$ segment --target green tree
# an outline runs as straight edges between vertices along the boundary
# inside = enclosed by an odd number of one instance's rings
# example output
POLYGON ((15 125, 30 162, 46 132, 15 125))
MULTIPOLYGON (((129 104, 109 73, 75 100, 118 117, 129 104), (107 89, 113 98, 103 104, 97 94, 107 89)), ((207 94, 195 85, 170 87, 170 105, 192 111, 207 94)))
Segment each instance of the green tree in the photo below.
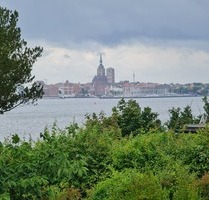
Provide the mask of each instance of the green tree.
POLYGON ((23 104, 31 101, 32 103, 36 101, 39 97, 42 97, 43 93, 42 86, 33 82, 35 77, 31 75, 32 67, 38 57, 40 57, 43 49, 39 47, 32 48, 28 48, 25 40, 21 38, 21 28, 17 27, 18 17, 18 11, 11 11, 6 8, 0 7, 0 86, 0 114, 1 114, 14 108, 21 104, 23 104))
POLYGON ((112 118, 117 121, 118 125, 121 130, 122 136, 125 136, 131 134, 135 135, 141 132, 147 132, 151 130, 152 129, 157 129, 161 127, 161 122, 158 118, 157 120, 158 114, 154 112, 152 112, 151 108, 147 107, 146 107, 142 110, 138 103, 134 100, 130 99, 127 103, 124 99, 121 99, 118 103, 117 107, 112 108, 112 118))
POLYGON ((209 120, 209 104, 207 96, 204 96, 202 100, 204 102, 204 106, 203 106, 207 119, 207 123, 209 120))
POLYGON ((196 122, 197 119, 192 115, 192 111, 190 106, 186 106, 182 111, 180 107, 176 108, 169 109, 170 119, 164 124, 168 127, 167 128, 176 132, 180 132, 183 131, 184 127, 186 124, 190 124, 196 122))
POLYGON ((121 99, 118 103, 117 107, 114 107, 112 111, 113 111, 113 118, 116 118, 119 126, 121 128, 121 132, 123 136, 127 135, 132 133, 138 129, 140 125, 141 109, 135 100, 130 100, 127 102, 123 99, 121 99))

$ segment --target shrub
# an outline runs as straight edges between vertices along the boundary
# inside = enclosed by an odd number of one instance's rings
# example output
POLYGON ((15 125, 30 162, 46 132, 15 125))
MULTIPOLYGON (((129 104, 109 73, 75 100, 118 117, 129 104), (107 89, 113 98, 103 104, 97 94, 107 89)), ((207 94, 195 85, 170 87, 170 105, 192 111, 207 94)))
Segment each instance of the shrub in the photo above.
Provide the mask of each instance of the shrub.
POLYGON ((200 191, 200 196, 201 196, 203 200, 205 200, 209 199, 209 191, 208 193, 209 189, 209 174, 207 171, 201 178, 198 182, 198 187, 200 191))
POLYGON ((110 178, 104 181, 99 183, 95 188, 90 195, 89 199, 94 200, 116 200, 120 199, 127 200, 141 200, 145 199, 154 200, 160 200, 167 199, 167 194, 165 190, 163 190, 158 179, 154 175, 150 174, 143 174, 139 173, 134 170, 128 170, 121 172, 117 172, 110 178))

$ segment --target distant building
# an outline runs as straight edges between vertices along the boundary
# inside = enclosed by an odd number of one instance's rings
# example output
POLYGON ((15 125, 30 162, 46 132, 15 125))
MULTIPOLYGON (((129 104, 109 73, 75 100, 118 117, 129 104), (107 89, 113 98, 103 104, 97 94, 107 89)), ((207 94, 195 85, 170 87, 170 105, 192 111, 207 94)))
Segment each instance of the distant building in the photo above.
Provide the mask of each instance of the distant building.
POLYGON ((59 92, 59 89, 62 84, 61 83, 57 83, 57 84, 44 85, 43 89, 44 93, 44 97, 57 97, 59 92))
POLYGON ((105 69, 102 62, 102 56, 100 53, 100 63, 97 69, 97 75, 93 77, 92 83, 94 90, 94 94, 97 96, 101 96, 106 94, 106 88, 108 85, 108 80, 106 75, 105 74, 105 69))
POLYGON ((77 83, 71 83, 67 80, 60 88, 59 86, 59 97, 64 98, 75 97, 79 95, 81 91, 81 88, 80 83, 76 84, 77 83))
POLYGON ((105 69, 102 62, 102 54, 100 54, 100 63, 97 69, 97 75, 99 76, 102 75, 100 76, 105 76, 105 69))
POLYGON ((106 73, 107 79, 109 84, 114 84, 115 82, 115 72, 114 68, 110 67, 106 69, 106 73))

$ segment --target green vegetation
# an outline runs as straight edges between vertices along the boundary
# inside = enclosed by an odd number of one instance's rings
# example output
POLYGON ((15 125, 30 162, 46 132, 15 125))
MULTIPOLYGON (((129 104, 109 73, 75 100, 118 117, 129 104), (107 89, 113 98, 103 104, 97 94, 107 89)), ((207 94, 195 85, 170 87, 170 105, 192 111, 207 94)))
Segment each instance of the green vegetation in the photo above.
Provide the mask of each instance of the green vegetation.
POLYGON ((158 114, 151 111, 151 108, 147 107, 145 107, 143 111, 135 100, 130 100, 126 103, 124 99, 121 99, 118 103, 117 107, 114 107, 113 110, 112 118, 116 121, 121 130, 122 136, 130 135, 131 134, 136 135, 140 133, 149 131, 153 129, 155 130, 160 128, 161 127, 161 123, 159 119, 157 119, 158 114))
POLYGON ((32 49, 27 47, 27 42, 21 38, 21 30, 17 27, 18 15, 17 11, 13 12, 7 9, 0 6, 0 87, 0 114, 10 110, 24 103, 33 102, 43 95, 42 87, 38 84, 31 82, 35 79, 31 74, 32 67, 38 57, 40 57, 42 52, 42 48, 36 47, 32 49))
MULTIPOLYGON (((179 125, 175 133, 176 124, 179 124, 179 117, 186 121, 194 118, 190 115, 191 110, 187 107, 182 111, 179 109, 172 109, 174 113, 168 122, 170 130, 163 127, 157 117, 157 114, 152 112, 150 108, 141 109, 139 105, 133 99, 126 102, 123 98, 113 110, 112 115, 108 117, 103 113, 90 115, 86 115, 86 122, 84 127, 79 127, 75 122, 61 131, 55 124, 52 131, 46 130, 40 134, 40 139, 37 141, 22 141, 18 135, 13 135, 10 140, 6 140, 0 144, 0 199, 9 200, 49 199, 68 200, 77 200, 81 199, 92 200, 115 200, 120 199, 129 200, 148 199, 153 200, 160 199, 176 200, 178 199, 205 200, 209 198, 209 131, 208 127, 198 131, 196 134, 185 134, 180 132, 179 125), (174 118, 177 112, 178 117, 174 118)), ((203 98, 205 111, 207 111, 208 105, 207 97, 203 98)))
POLYGON ((202 83, 194 82, 195 83, 181 84, 172 84, 168 85, 168 86, 170 90, 171 91, 178 94, 189 94, 194 95, 207 96, 209 91, 209 85, 207 82, 206 84, 202 83))
MULTIPOLYGON (((21 140, 16 134, 10 139, 0 143, 0 199, 5 200, 78 200, 82 199, 91 200, 177 200, 209 200, 209 130, 208 126, 194 134, 184 134, 184 125, 190 123, 196 123, 201 117, 194 117, 189 106, 185 107, 183 111, 179 108, 173 108, 169 110, 170 118, 164 126, 158 118, 158 114, 153 112, 149 107, 142 108, 133 100, 126 101, 122 98, 112 110, 112 115, 108 117, 103 113, 86 116, 86 122, 84 127, 79 127, 75 122, 61 131, 55 124, 52 131, 46 130, 40 134, 40 139, 34 142, 21 140)), ((0 110, 0 114, 10 110, 23 103, 36 100, 42 96, 42 88, 34 83, 30 88, 27 84, 32 82, 34 78, 30 75, 32 67, 37 58, 41 56, 42 50, 39 46, 32 49, 26 47, 27 43, 21 39, 20 29, 16 27, 18 16, 16 11, 12 12, 0 6, 0 110)), ((205 114, 208 123, 209 115, 209 105, 208 98, 203 98, 205 114)), ((195 91, 201 90, 200 86, 196 85, 195 91)))

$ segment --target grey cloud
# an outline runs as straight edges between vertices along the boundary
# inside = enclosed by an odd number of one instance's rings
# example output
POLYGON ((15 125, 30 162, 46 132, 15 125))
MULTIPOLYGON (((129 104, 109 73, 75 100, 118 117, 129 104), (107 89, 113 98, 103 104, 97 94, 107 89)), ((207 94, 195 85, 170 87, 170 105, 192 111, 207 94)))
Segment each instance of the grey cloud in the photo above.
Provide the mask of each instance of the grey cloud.
POLYGON ((25 37, 42 38, 53 41, 64 43, 71 41, 78 43, 85 41, 94 41, 99 43, 111 45, 120 43, 120 42, 132 39, 141 40, 147 39, 170 40, 209 40, 209 14, 207 9, 209 8, 209 1, 205 0, 160 0, 156 1, 150 0, 107 0, 103 1, 93 0, 65 0, 59 1, 55 0, 33 1, 23 0, 21 1, 5 0, 4 5, 11 9, 15 9, 19 11, 20 17, 20 24, 25 37))
POLYGON ((62 56, 66 59, 70 59, 70 55, 66 54, 65 54, 62 56))

